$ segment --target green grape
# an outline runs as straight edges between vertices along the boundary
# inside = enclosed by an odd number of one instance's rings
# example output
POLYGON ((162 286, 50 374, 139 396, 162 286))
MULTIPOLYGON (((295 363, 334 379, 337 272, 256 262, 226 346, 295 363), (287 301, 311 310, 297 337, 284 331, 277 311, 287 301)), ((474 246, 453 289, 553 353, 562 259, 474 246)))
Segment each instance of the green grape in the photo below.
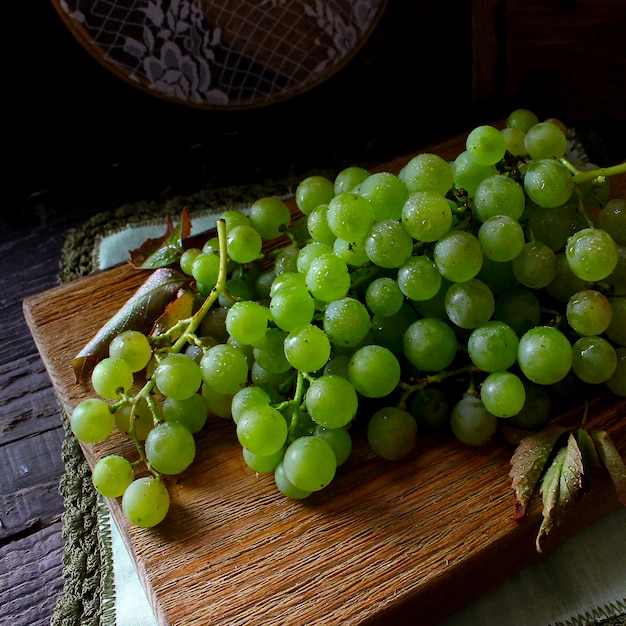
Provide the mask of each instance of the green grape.
POLYGON ((312 240, 329 246, 333 245, 336 238, 328 226, 327 214, 328 206, 327 204, 322 204, 312 210, 307 217, 307 229, 312 240))
POLYGON ((582 336, 600 335, 607 329, 610 324, 612 316, 612 309, 611 304, 607 297, 597 290, 590 289, 586 289, 573 294, 570 298, 566 307, 566 314, 568 322, 575 332, 582 336))
POLYGON ((484 256, 482 266, 476 277, 488 286, 494 294, 499 294, 519 286, 519 282, 515 276, 513 270, 512 261, 507 261, 501 262, 492 260, 484 256))
POLYGON ((433 259, 442 276, 453 282, 463 282, 475 277, 481 269, 483 258, 481 245, 477 237, 468 231, 450 231, 434 244, 433 259))
POLYGON ((211 309, 206 313, 202 321, 198 330, 198 335, 204 338, 212 338, 208 345, 227 343, 229 336, 226 327, 225 322, 228 312, 228 308, 219 306, 211 309))
POLYGON ((287 246, 279 250, 274 259, 274 270, 277 275, 279 275, 285 272, 297 272, 297 259, 299 251, 299 248, 292 246, 287 246))
POLYGON ((560 128, 553 124, 548 122, 540 122, 529 128, 525 135, 524 144, 526 152, 533 160, 548 159, 553 158, 558 159, 564 155, 566 148, 566 138, 560 128))
POLYGON ((626 199, 613 198, 607 202, 598 215, 598 226, 609 234, 618 245, 626 246, 626 199))
POLYGON ((226 320, 226 328, 230 336, 240 343, 252 345, 257 345, 265 338, 271 313, 268 308, 254 301, 240 301, 234 303, 227 313, 226 320))
POLYGON ((134 438, 143 442, 154 425, 154 418, 145 398, 140 397, 134 405, 130 402, 125 403, 116 409, 114 414, 115 424, 120 434, 127 438, 132 438, 131 431, 131 423, 132 425, 134 438))
POLYGON ((615 348, 608 341, 602 337, 596 336, 586 336, 579 339, 572 345, 572 369, 576 376, 586 383, 595 384, 606 382, 612 377, 615 372, 617 365, 617 356, 615 348))
POLYGON ((409 192, 412 193, 420 191, 429 190, 445 196, 454 184, 452 170, 450 164, 438 155, 430 153, 421 153, 411 158, 400 171, 398 176, 404 183, 409 192))
POLYGON ((311 495, 312 491, 298 488, 289 481, 285 472, 283 462, 281 459, 274 472, 274 478, 277 489, 286 497, 288 498, 297 500, 304 499, 311 495))
POLYGON ((198 284, 204 287, 200 294, 206 296, 215 285, 218 278, 220 261, 218 256, 212 253, 203 253, 197 254, 192 264, 191 274, 198 284))
POLYGON ((255 279, 254 284, 256 295, 256 299, 262 301, 269 300, 271 287, 277 275, 273 268, 271 268, 264 271, 255 279))
POLYGON ((198 433, 205 425, 209 408, 207 405, 207 401, 203 395, 199 393, 194 393, 190 397, 183 399, 176 399, 169 397, 164 398, 161 407, 163 420, 168 422, 175 421, 182 423, 192 434, 198 433))
POLYGON ((338 467, 347 461, 352 451, 352 438, 349 432, 346 428, 328 428, 317 424, 312 435, 327 442, 335 453, 336 461, 338 467))
POLYGON ((219 294, 218 299, 219 305, 228 309, 235 303, 239 301, 252 301, 256 296, 256 292, 253 285, 247 281, 241 278, 230 278, 225 283, 224 290, 219 294))
POLYGON ((502 174, 497 174, 484 179, 479 183, 474 196, 474 208, 478 218, 482 223, 494 216, 503 215, 507 216, 514 220, 519 220, 523 214, 526 201, 523 188, 514 179, 502 174))
POLYGON ((365 240, 366 260, 371 260, 375 265, 385 268, 398 268, 413 252, 413 239, 407 230, 397 221, 390 219, 384 219, 373 224, 371 229, 365 240))
POLYGON ((439 432, 448 427, 452 405, 449 394, 441 388, 435 387, 431 384, 419 390, 411 396, 410 405, 410 410, 417 423, 418 433, 430 434, 439 432))
POLYGON ((325 176, 317 175, 313 175, 303 179, 297 186, 295 196, 296 205, 303 214, 307 215, 318 206, 324 204, 328 204, 335 194, 334 187, 334 183, 325 176))
POLYGON ((468 151, 463 151, 457 156, 452 165, 454 183, 457 189, 466 191, 469 197, 473 198, 480 183, 484 180, 499 173, 495 165, 482 165, 476 162, 468 151))
POLYGON ((95 465, 92 472, 92 481, 94 486, 101 495, 111 498, 116 498, 122 496, 125 491, 135 478, 133 468, 130 462, 120 455, 107 455, 99 460, 95 465))
POLYGON ((231 403, 234 394, 224 394, 216 391, 208 385, 203 383, 200 393, 206 402, 208 415, 209 415, 225 419, 231 418, 231 403))
POLYGON ((286 357, 292 367, 303 372, 314 372, 323 368, 330 356, 331 346, 329 338, 321 328, 312 324, 307 324, 291 331, 286 338, 284 342, 284 348, 286 357))
POLYGON ((583 214, 579 212, 575 204, 569 203, 553 208, 540 207, 529 203, 526 207, 524 215, 527 230, 531 233, 532 239, 542 241, 556 252, 561 250, 566 244, 569 237, 587 225, 583 214))
POLYGON ((255 385, 251 385, 242 388, 234 394, 231 405, 231 414, 234 422, 238 423, 244 412, 249 408, 257 406, 266 406, 271 403, 271 399, 268 393, 261 387, 255 385))
POLYGON ((554 208, 562 205, 568 201, 574 189, 574 180, 568 169, 558 161, 550 159, 541 159, 530 163, 525 173, 523 182, 525 191, 533 202, 543 208, 554 208))
POLYGON ((357 187, 367 178, 370 176, 370 172, 366 169, 360 166, 348 166, 340 171, 335 178, 334 183, 334 193, 337 194, 343 192, 351 192, 356 191, 357 187))
POLYGON ((457 350, 457 338, 451 327, 443 320, 436 318, 420 318, 411 324, 406 330, 404 335, 403 348, 405 356, 417 369, 427 372, 440 372, 449 366, 455 358, 457 350))
POLYGON ((402 224, 414 240, 425 242, 433 242, 438 240, 449 231, 452 221, 452 214, 450 205, 444 196, 436 191, 424 190, 411 193, 404 205, 401 214, 402 224))
POLYGON ((202 254, 202 250, 198 248, 190 248, 183 251, 180 258, 179 263, 182 272, 187 275, 191 276, 193 271, 193 264, 198 255, 202 254))
POLYGON ((486 258, 498 262, 511 261, 520 253, 524 245, 525 241, 524 231, 518 221, 506 215, 495 215, 485 220, 479 228, 477 237, 480 243, 483 254, 486 258))
POLYGON ((349 378, 348 370, 349 368, 349 362, 352 354, 349 352, 344 354, 336 354, 329 359, 323 370, 323 374, 328 375, 336 375, 341 376, 347 379, 349 378))
POLYGON ((225 221, 225 225, 227 233, 237 226, 242 225, 249 225, 249 219, 247 215, 242 211, 235 209, 230 209, 223 212, 220 217, 225 221))
POLYGON ((283 288, 288 288, 293 287, 306 289, 306 283, 304 275, 298 271, 293 272, 291 271, 287 271, 280 274, 276 275, 271 285, 269 293, 271 299, 277 292, 283 288))
POLYGON ((348 374, 349 380, 358 393, 368 398, 380 398, 388 395, 399 385, 401 374, 400 363, 392 351, 382 345, 370 344, 357 349, 351 356, 348 366, 348 374))
POLYGON ((564 250, 556 254, 557 267, 555 276, 551 283, 546 288, 546 292, 553 298, 559 302, 566 304, 574 293, 588 288, 589 284, 575 275, 571 270, 567 261, 564 250))
POLYGON ((605 230, 593 228, 585 228, 572 235, 568 240, 565 252, 567 261, 573 273, 580 278, 587 281, 599 281, 608 277, 615 269, 618 259, 618 248, 616 243, 605 230))
POLYGON ((115 425, 115 418, 108 405, 105 401, 99 398, 89 398, 78 403, 70 415, 70 425, 72 431, 79 441, 90 443, 95 443, 107 439, 111 434, 115 425))
POLYGON ((306 272, 306 284, 312 296, 324 302, 329 302, 346 296, 350 287, 351 278, 348 268, 345 262, 334 254, 324 254, 312 260, 306 272))
POLYGON ((392 315, 399 311, 404 301, 404 296, 396 280, 390 277, 380 277, 375 279, 367 286, 365 294, 365 302, 369 310, 373 313, 384 317, 392 315))
POLYGON ((264 404, 257 404, 248 407, 238 419, 236 432, 239 443, 255 455, 266 456, 271 455, 283 448, 287 439, 288 431, 288 425, 282 414, 274 407, 264 404))
POLYGON ((132 372, 137 372, 145 368, 152 356, 152 351, 150 343, 147 337, 142 332, 135 330, 127 330, 122 332, 111 340, 109 347, 109 356, 113 358, 125 360, 132 372))
POLYGON ((397 276, 397 284, 402 294, 411 300, 416 301, 422 301, 429 300, 437 294, 441 286, 442 279, 441 274, 431 259, 425 256, 412 256, 399 268, 397 276))
POLYGON ((363 240, 367 234, 373 222, 373 209, 368 199, 356 193, 344 192, 335 196, 328 202, 327 215, 327 220, 329 228, 336 237, 353 242, 358 242, 363 240))
POLYGON ((526 154, 525 141, 525 133, 517 128, 503 128, 501 131, 505 141, 506 151, 515 156, 521 156, 526 154))
POLYGON ((548 286, 554 279, 557 272, 557 261, 555 252, 548 246, 540 241, 530 241, 525 243, 521 251, 512 261, 512 267, 515 278, 524 286, 533 289, 538 289, 548 286))
POLYGON ((514 373, 507 371, 497 371, 489 374, 482 383, 480 394, 484 407, 491 413, 501 418, 507 418, 515 415, 520 412, 523 407, 525 400, 525 388, 521 379, 514 373))
POLYGON ((478 368, 486 372, 492 372, 509 369, 516 363, 519 338, 513 329, 502 321, 492 320, 473 329, 468 339, 468 354, 473 364, 478 368))
POLYGON ((445 307, 448 317, 456 326, 466 329, 473 329, 486 323, 491 317, 495 310, 495 296, 489 287, 480 280, 474 278, 461 283, 454 283, 449 286, 445 296, 445 307))
POLYGON ((155 470, 163 474, 171 475, 181 473, 189 467, 195 458, 196 448, 194 437, 187 427, 177 421, 163 422, 154 427, 147 436, 145 443, 145 451, 146 459, 155 470))
POLYGON ((333 253, 345 263, 347 266, 358 267, 368 264, 370 260, 367 253, 364 241, 356 242, 351 242, 340 238, 336 238, 333 244, 333 253))
POLYGON ((277 373, 266 370, 260 366, 257 362, 254 362, 250 370, 250 380, 253 385, 261 387, 267 392, 270 397, 272 402, 281 402, 285 400, 284 389, 286 385, 290 385, 293 381, 294 377, 292 370, 277 373))
POLYGON ((249 225, 240 225, 235 227, 228 232, 226 244, 228 255, 234 262, 242 264, 249 263, 261 256, 263 242, 260 235, 255 228, 249 225))
POLYGON ((367 430, 367 437, 369 445, 376 454, 387 460, 400 460, 408 456, 416 448, 418 431, 416 419, 407 411, 400 408, 391 406, 378 409, 369 420, 367 430))
POLYGON ((208 349, 202 359, 200 365, 203 381, 218 393, 234 394, 246 384, 248 376, 248 364, 245 355, 234 347, 227 344, 218 344, 208 349))
POLYGON ((358 193, 369 200, 372 209, 372 213, 374 221, 378 221, 388 219, 396 220, 400 218, 403 206, 409 194, 408 190, 404 182, 396 175, 385 171, 381 171, 370 175, 359 184, 358 193))
POLYGON ((525 133, 533 126, 539 122, 537 115, 531 110, 523 108, 518 108, 510 113, 506 121, 506 127, 517 129, 525 133))
POLYGON ((271 455, 260 455, 252 453, 251 451, 244 447, 242 450, 242 454, 244 461, 249 468, 258 473, 265 473, 274 471, 283 458, 284 451, 282 447, 271 455))
POLYGON ((499 294, 495 304, 494 319, 505 323, 513 329, 519 337, 535 326, 539 325, 541 318, 541 303, 535 294, 531 291, 522 287, 517 287, 499 294))
POLYGON ((288 480, 299 489, 312 492, 321 490, 332 481, 336 473, 337 463, 335 452, 326 440, 313 436, 305 436, 297 439, 290 444, 284 454, 283 463, 284 472, 288 480))
POLYGON ((477 447, 487 444, 497 432, 498 424, 498 418, 487 410, 480 398, 470 395, 466 395, 453 406, 450 417, 450 425, 453 433, 460 442, 466 445, 477 447))
POLYGON ((277 328, 272 327, 267 330, 264 340, 253 348, 253 358, 260 366, 269 371, 277 373, 282 373, 288 371, 291 367, 285 356, 284 349, 284 341, 287 336, 287 331, 277 328))
POLYGON ((626 347, 619 347, 614 351, 616 352, 617 362, 615 371, 609 380, 606 381, 606 386, 610 391, 619 396, 626 397, 626 347))
POLYGON ((533 382, 544 385, 554 384, 564 379, 571 369, 572 359, 572 349, 569 341, 565 335, 555 327, 547 326, 538 326, 529 330, 521 336, 518 348, 518 364, 524 375, 533 382))
POLYGON ((610 297, 609 299, 612 310, 612 314, 611 321, 605 332, 608 339, 619 346, 626 346, 626 297, 610 297))
POLYGON ((427 317, 438 318, 444 320, 448 319, 446 310, 445 309, 445 295, 448 288, 452 283, 448 280, 442 277, 441 281, 441 285, 437 293, 434 297, 424 301, 412 301, 411 304, 421 317, 427 317))
POLYGON ((184 354, 169 354, 159 362, 154 372, 153 378, 158 389, 162 393, 166 396, 181 400, 189 397, 199 389, 202 381, 202 373, 199 365, 190 357, 184 354))
POLYGON ((314 241, 307 244, 299 250, 296 264, 297 272, 305 275, 312 261, 322 255, 325 254, 333 253, 333 245, 329 245, 318 241, 314 241))
POLYGON ((366 337, 371 328, 371 320, 369 312, 363 303, 353 297, 346 297, 329 303, 326 308, 323 315, 323 328, 330 341, 334 346, 355 347, 366 337))
POLYGON ((525 393, 525 400, 524 405, 520 411, 509 419, 509 424, 514 427, 524 430, 533 431, 537 431, 543 428, 547 423, 551 414, 551 402, 550 397, 545 387, 532 383, 529 381, 524 381, 525 393))
POLYGON ((289 208, 282 199, 275 197, 263 197, 255 201, 250 207, 248 216, 250 225, 256 230, 263 239, 275 239, 285 232, 291 221, 291 216, 289 208))
POLYGON ((354 387, 347 379, 340 376, 324 374, 311 382, 305 394, 305 401, 308 413, 316 424, 329 428, 339 428, 350 423, 356 414, 358 406, 358 398, 354 387))
MULTIPOLYGON (((201 253, 211 254, 219 256, 220 252, 219 239, 216 235, 206 240, 201 249, 201 253)), ((248 223, 247 216, 242 214, 245 221, 241 223, 248 223)))
POLYGON ((123 360, 118 358, 106 357, 97 363, 92 371, 91 380, 92 385, 96 393, 102 398, 109 400, 119 400, 121 394, 126 394, 132 386, 134 381, 133 373, 129 365, 123 360))
POLYGON ((505 155, 506 146, 504 138, 499 130, 492 126, 488 125, 482 125, 473 129, 468 135, 466 142, 466 150, 476 162, 482 165, 493 165, 499 162, 505 155))
POLYGON ((397 354, 401 354, 403 350, 403 338, 406 330, 418 317, 416 310, 404 301, 398 312, 388 316, 384 316, 376 315, 372 316, 372 334, 373 342, 386 348, 397 354))
POLYGON ((170 499, 168 491, 163 482, 152 477, 137 478, 127 487, 122 498, 122 507, 124 515, 133 524, 139 527, 150 528, 155 526, 164 520, 169 510, 170 499))

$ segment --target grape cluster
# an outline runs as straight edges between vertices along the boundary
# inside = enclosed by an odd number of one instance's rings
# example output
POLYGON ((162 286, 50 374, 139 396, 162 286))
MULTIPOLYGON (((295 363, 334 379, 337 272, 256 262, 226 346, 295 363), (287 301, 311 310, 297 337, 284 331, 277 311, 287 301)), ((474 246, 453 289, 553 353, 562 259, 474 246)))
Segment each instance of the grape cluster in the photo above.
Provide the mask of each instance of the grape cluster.
POLYGON ((138 457, 134 462, 114 454, 101 459, 93 469, 93 483, 104 496, 120 499, 129 522, 149 528, 166 516, 170 500, 162 477, 185 472, 196 456, 195 437, 211 415, 233 420, 245 463, 256 472, 272 472, 278 492, 297 500, 327 487, 348 457, 360 425, 373 452, 387 460, 403 459, 415 449, 418 433, 450 433, 469 446, 481 446, 493 438, 503 420, 524 431, 540 429, 550 416, 550 390, 572 375, 585 384, 626 396, 626 200, 610 198, 610 175, 626 171, 626 164, 603 169, 572 165, 566 158, 566 131, 559 120, 541 121, 528 109, 512 111, 503 130, 484 124, 469 132, 465 150, 450 163, 432 152, 414 155, 397 174, 349 166, 332 179, 315 174, 302 180, 295 191, 296 219, 282 199, 266 196, 253 203, 248 213, 230 209, 221 216, 216 234, 201 247, 187 247, 178 261, 199 301, 192 315, 157 335, 127 329, 110 342, 109 355, 96 365, 90 379, 97 396, 79 403, 71 415, 71 429, 82 442, 99 442, 116 430, 135 441, 138 457), (141 463, 150 471, 135 477, 141 463), (146 381, 137 393, 135 380, 146 381))

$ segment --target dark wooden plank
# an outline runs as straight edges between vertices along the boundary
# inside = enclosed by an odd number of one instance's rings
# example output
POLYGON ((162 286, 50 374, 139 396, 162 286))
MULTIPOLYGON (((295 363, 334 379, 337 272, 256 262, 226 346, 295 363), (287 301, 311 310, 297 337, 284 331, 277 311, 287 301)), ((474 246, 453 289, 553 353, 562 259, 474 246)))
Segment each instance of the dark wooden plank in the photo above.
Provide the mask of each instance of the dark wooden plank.
POLYGON ((28 536, 0 547, 0 605, 2 609, 2 622, 14 626, 49 626, 53 610, 63 591, 62 562, 64 550, 64 542, 62 538, 62 525, 60 520, 40 528, 28 536))

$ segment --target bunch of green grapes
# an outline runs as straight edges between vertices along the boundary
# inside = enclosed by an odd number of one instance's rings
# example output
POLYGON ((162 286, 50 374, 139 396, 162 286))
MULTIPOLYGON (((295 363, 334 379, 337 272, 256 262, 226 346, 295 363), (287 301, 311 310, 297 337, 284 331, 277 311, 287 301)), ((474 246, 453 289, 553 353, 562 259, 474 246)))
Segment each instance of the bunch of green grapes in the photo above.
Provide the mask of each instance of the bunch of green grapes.
POLYGON ((610 175, 626 172, 626 164, 603 169, 572 165, 566 158, 566 130, 558 120, 540 122, 533 112, 521 108, 510 114, 505 129, 479 125, 467 135, 466 149, 451 163, 432 153, 417 154, 396 174, 349 166, 333 179, 317 175, 302 179, 294 194, 300 216, 294 218, 283 199, 262 197, 246 211, 228 210, 218 222, 218 233, 199 248, 186 248, 179 262, 202 302, 192 315, 164 333, 149 335, 126 330, 110 342, 109 355, 94 368, 91 381, 98 396, 81 402, 71 415, 71 428, 82 442, 100 442, 116 430, 135 441, 138 457, 133 461, 112 454, 94 466, 93 483, 104 496, 121 498, 123 511, 133 524, 152 527, 166 516, 170 500, 162 477, 184 472, 195 459, 195 434, 205 427, 209 415, 232 419, 245 463, 255 472, 272 473, 279 493, 298 500, 327 487, 350 456, 359 423, 373 453, 387 460, 401 460, 416 450, 418 433, 446 433, 473 447, 490 442, 504 421, 525 431, 541 428, 550 416, 550 391, 572 375, 586 385, 626 396, 626 200, 610 198, 610 175), (273 252, 263 252, 267 241, 274 241, 273 252))

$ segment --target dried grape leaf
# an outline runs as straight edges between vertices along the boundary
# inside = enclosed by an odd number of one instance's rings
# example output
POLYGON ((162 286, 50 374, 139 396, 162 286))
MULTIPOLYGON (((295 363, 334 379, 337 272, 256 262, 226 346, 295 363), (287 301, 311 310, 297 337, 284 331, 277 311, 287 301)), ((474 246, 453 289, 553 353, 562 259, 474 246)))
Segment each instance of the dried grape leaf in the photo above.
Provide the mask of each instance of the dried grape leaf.
MULTIPOLYGON (((150 334, 152 336, 156 336, 166 332, 182 320, 190 318, 197 309, 199 304, 199 297, 197 293, 191 289, 184 289, 180 295, 166 306, 162 314, 155 322, 150 334)), ((175 341, 179 337, 181 333, 174 333, 170 337, 171 341, 175 341)))
POLYGON ((609 474, 617 493, 618 501, 624 506, 626 506, 626 465, 620 455, 612 440, 607 432, 602 430, 593 430, 590 434, 595 444, 603 464, 606 468, 609 474))
POLYGON ((546 471, 544 475, 540 491, 542 496, 543 506, 542 514, 543 518, 536 540, 536 550, 541 553, 541 541, 554 527, 560 523, 566 510, 581 493, 584 470, 582 454, 575 437, 571 432, 566 443, 568 444, 559 449, 556 456, 546 471))
POLYGON ((140 247, 130 252, 130 263, 137 269, 155 269, 165 267, 178 261, 184 249, 184 240, 189 237, 191 230, 191 223, 188 211, 183 209, 180 220, 174 228, 171 218, 167 217, 165 234, 161 237, 145 240, 140 247))
POLYGON ((511 468, 509 474, 516 501, 514 519, 521 519, 526 513, 527 506, 536 487, 557 441, 569 429, 555 424, 550 424, 538 432, 524 437, 517 446, 511 459, 511 468))
POLYGON ((590 434, 586 429, 579 427, 573 432, 581 452, 585 471, 585 483, 591 488, 594 479, 602 469, 602 463, 595 444, 590 434))
POLYGON ((170 268, 161 268, 154 271, 108 322, 104 325, 80 352, 74 358, 72 363, 77 383, 86 380, 97 363, 108 354, 108 346, 113 337, 127 329, 139 330, 152 325, 179 290, 189 279, 179 272, 170 268))

